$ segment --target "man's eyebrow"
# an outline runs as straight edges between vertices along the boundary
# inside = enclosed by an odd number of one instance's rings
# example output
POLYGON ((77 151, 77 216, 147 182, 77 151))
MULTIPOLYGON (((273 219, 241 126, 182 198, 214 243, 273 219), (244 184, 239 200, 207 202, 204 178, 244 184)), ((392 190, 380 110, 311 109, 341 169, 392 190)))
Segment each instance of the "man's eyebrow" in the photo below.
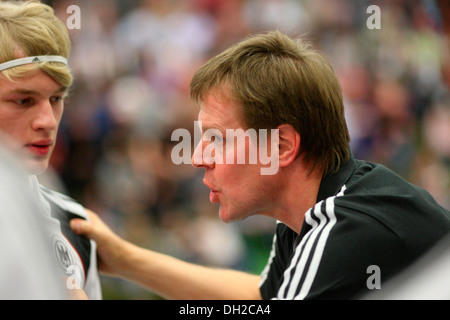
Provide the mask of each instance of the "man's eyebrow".
POLYGON ((64 86, 62 86, 54 93, 63 93, 68 91, 68 88, 64 86))
POLYGON ((219 126, 212 125, 208 125, 206 126, 202 126, 200 129, 202 133, 203 133, 209 130, 216 130, 223 133, 227 131, 223 128, 219 126))
POLYGON ((9 91, 8 93, 15 93, 27 95, 33 95, 38 94, 38 92, 33 90, 22 89, 18 88, 19 89, 14 89, 9 91))
MULTIPOLYGON (((14 93, 28 95, 40 95, 40 92, 35 90, 31 90, 19 88, 9 91, 9 93, 14 93)), ((63 86, 58 89, 58 90, 54 92, 54 94, 65 93, 67 90, 67 88, 63 86)))

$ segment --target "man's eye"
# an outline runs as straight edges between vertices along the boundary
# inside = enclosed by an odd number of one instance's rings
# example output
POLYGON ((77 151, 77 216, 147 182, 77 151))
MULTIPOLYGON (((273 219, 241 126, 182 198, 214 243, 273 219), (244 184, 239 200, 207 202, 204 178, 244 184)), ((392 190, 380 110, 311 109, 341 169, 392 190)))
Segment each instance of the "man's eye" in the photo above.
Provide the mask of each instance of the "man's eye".
POLYGON ((64 99, 63 97, 59 96, 54 96, 56 97, 52 97, 51 100, 52 103, 58 103, 63 101, 64 99))
POLYGON ((16 100, 15 103, 19 105, 28 105, 32 103, 32 99, 31 98, 28 98, 24 99, 16 100))
POLYGON ((206 141, 208 141, 216 143, 223 143, 224 139, 224 138, 219 130, 213 129, 209 129, 204 133, 204 137, 206 141))
POLYGON ((222 136, 218 135, 213 135, 211 141, 218 142, 216 143, 221 143, 223 140, 222 136))

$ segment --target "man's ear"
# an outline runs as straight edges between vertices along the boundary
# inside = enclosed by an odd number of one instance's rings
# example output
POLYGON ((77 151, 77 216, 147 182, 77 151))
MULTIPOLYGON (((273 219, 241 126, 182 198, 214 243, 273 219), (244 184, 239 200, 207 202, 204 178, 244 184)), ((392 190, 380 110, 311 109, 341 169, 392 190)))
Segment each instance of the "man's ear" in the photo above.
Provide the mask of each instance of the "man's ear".
POLYGON ((294 162, 297 157, 299 153, 301 140, 300 134, 296 131, 292 125, 284 124, 277 127, 279 134, 279 166, 284 167, 289 165, 294 162))

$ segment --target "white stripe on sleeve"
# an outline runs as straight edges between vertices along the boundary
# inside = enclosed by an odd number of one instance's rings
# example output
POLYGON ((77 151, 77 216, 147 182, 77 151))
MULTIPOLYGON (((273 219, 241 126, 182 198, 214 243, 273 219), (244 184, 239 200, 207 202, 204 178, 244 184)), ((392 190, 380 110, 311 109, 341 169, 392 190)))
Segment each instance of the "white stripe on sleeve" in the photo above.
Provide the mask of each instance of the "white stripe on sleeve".
POLYGON ((325 200, 325 210, 322 210, 323 201, 318 203, 305 214, 305 222, 311 225, 312 229, 305 235, 300 243, 297 247, 289 268, 285 271, 283 283, 280 288, 278 295, 278 299, 304 299, 310 291, 319 267, 322 256, 331 230, 337 221, 334 211, 334 201, 336 197, 342 196, 345 190, 345 186, 343 186, 340 192, 336 195, 325 200), (320 222, 313 219, 312 214, 316 215, 320 222), (314 247, 317 238, 317 245, 314 247), (306 263, 311 260, 309 265, 306 263), (292 271, 294 276, 291 277, 292 271), (304 278, 304 281, 300 281, 304 278))

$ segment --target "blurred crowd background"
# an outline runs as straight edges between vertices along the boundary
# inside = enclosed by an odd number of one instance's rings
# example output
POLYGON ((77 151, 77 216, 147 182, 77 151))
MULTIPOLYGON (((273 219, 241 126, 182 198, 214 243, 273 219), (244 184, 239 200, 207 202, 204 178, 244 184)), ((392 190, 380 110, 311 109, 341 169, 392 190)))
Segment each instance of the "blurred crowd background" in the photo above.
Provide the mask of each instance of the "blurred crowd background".
MULTIPOLYGON (((196 69, 209 58, 250 34, 277 29, 295 37, 300 36, 307 38, 331 61, 342 84, 353 153, 359 158, 384 164, 412 182, 426 188, 445 208, 450 208, 450 102, 448 89, 450 82, 450 48, 448 24, 450 19, 448 2, 436 0, 356 1, 348 0, 163 0, 55 0, 45 2, 53 6, 61 19, 66 22, 71 14, 66 11, 71 4, 81 8, 81 29, 70 30, 73 46, 70 62, 76 81, 67 102, 58 142, 52 161, 52 169, 40 180, 45 184, 65 192, 99 214, 118 234, 134 243, 190 261, 211 265, 236 268, 256 273, 261 273, 269 254, 275 222, 259 216, 236 224, 225 224, 217 217, 217 207, 209 203, 208 190, 202 183, 203 172, 187 164, 175 165, 171 159, 171 150, 179 142, 170 140, 174 129, 185 128, 193 132, 198 110, 189 97, 189 82, 196 69), (365 23, 373 13, 366 13, 372 3, 380 7, 381 29, 369 29, 365 23)), ((160 299, 156 295, 125 281, 102 277, 105 299, 160 299)))

